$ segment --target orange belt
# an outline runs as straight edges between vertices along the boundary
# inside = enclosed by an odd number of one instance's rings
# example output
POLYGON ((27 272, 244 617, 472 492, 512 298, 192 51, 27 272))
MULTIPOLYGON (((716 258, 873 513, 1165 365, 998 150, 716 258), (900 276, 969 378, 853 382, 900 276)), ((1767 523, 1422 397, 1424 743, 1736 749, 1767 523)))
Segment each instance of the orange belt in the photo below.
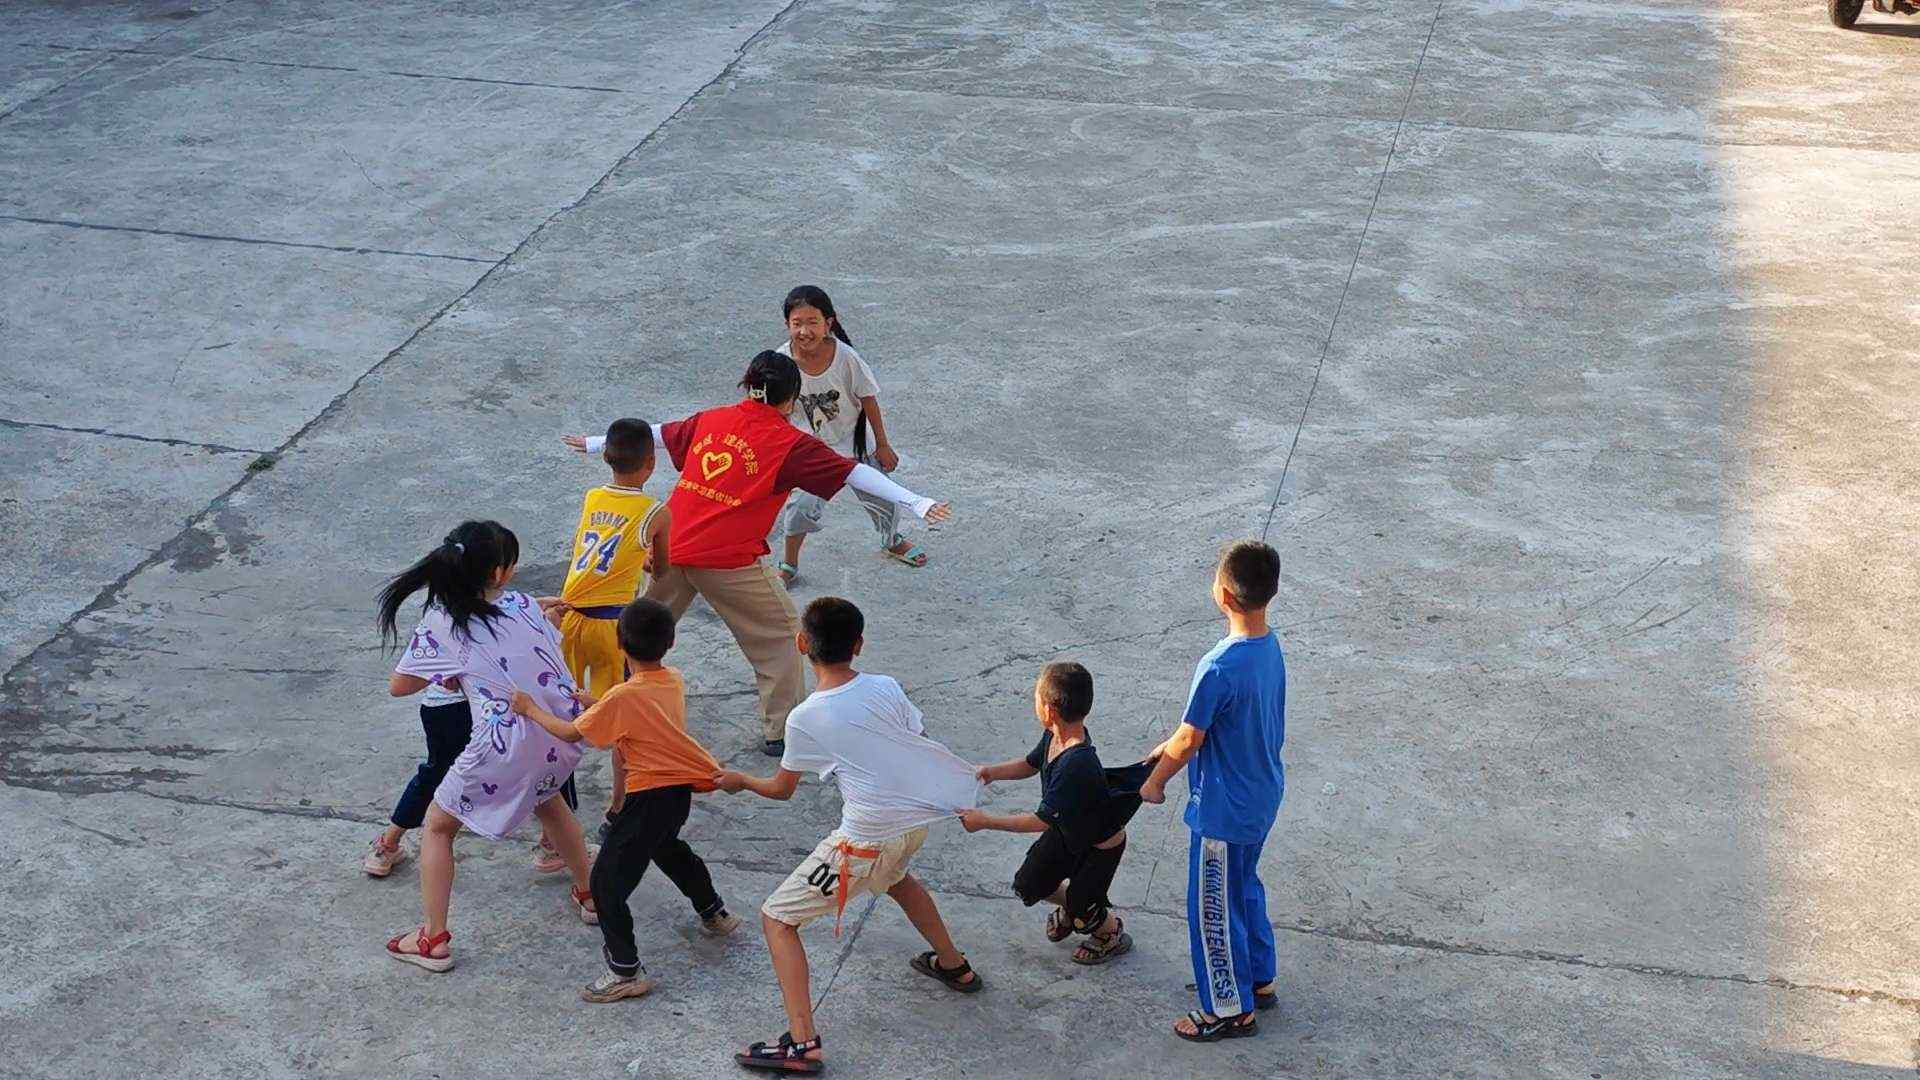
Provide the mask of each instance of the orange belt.
POLYGON ((850 897, 849 865, 852 858, 876 860, 882 855, 880 849, 856 846, 844 839, 835 846, 841 857, 840 872, 838 876, 835 934, 836 938, 840 936, 844 910, 850 897))

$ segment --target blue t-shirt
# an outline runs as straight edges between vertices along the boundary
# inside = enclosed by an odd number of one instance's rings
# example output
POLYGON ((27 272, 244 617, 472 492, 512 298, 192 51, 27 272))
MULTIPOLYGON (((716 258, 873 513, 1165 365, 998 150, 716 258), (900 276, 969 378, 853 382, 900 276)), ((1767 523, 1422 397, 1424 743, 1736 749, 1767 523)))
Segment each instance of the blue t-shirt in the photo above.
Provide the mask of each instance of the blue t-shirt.
POLYGON ((1260 843, 1271 829, 1283 798, 1284 780, 1282 758, 1286 681, 1284 658, 1276 636, 1270 634, 1257 638, 1227 637, 1198 663, 1182 721, 1207 735, 1187 769, 1191 795, 1183 817, 1188 827, 1204 836, 1233 843, 1260 843))

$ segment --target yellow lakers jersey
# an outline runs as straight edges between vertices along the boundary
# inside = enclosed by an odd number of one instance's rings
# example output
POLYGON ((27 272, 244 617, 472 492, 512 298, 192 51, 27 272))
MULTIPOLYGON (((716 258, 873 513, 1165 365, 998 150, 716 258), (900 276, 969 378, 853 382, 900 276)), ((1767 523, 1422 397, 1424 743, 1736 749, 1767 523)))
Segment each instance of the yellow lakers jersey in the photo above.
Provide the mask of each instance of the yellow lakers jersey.
POLYGON ((591 489, 585 497, 572 548, 572 557, 561 599, 577 607, 627 605, 643 589, 647 553, 646 540, 654 516, 663 504, 637 489, 607 485, 591 489))

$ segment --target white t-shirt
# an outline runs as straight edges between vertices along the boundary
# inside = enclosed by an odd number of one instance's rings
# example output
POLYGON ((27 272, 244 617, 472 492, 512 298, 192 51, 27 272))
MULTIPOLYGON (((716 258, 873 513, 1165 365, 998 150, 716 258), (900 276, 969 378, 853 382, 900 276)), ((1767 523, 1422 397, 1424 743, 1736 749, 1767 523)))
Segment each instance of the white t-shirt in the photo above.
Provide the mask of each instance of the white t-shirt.
POLYGON ((787 720, 782 769, 813 773, 836 780, 844 803, 840 831, 853 840, 874 844, 893 839, 919 826, 954 817, 959 810, 976 806, 980 792, 974 766, 924 735, 923 716, 892 677, 861 673, 844 686, 814 693, 793 709, 787 720))
MULTIPOLYGON (((425 707, 438 707, 467 701, 463 688, 450 690, 439 682, 429 682, 422 694, 421 705, 425 707)), ((442 610, 436 607, 432 610, 442 610)))
MULTIPOLYGON (((799 404, 792 414, 794 424, 846 456, 853 456, 854 433, 864 397, 878 397, 879 389, 870 369, 851 345, 835 340, 835 356, 824 373, 816 376, 803 370, 799 404)), ((791 341, 780 344, 778 352, 791 356, 791 341)))
POLYGON ((462 690, 450 690, 438 683, 430 683, 422 693, 422 705, 426 707, 436 707, 465 702, 466 698, 462 690))

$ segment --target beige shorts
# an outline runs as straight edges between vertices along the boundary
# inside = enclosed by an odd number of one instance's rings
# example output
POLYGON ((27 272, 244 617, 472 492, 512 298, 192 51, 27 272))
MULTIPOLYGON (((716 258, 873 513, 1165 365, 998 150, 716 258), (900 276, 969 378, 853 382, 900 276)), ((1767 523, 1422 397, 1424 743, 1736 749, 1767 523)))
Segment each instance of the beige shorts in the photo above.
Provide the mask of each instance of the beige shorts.
POLYGON ((765 901, 761 912, 777 921, 798 928, 824 915, 839 916, 850 899, 863 893, 883 894, 908 875, 908 863, 927 837, 927 826, 921 826, 890 840, 875 844, 849 840, 838 829, 826 836, 765 901))

